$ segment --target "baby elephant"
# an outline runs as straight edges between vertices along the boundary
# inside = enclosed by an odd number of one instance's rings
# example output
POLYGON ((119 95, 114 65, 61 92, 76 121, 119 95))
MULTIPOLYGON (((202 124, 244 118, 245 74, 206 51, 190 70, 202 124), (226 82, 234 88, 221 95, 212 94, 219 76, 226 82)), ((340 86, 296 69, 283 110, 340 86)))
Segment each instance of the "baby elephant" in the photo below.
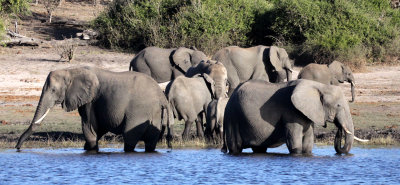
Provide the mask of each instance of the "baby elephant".
POLYGON ((51 108, 57 104, 61 104, 63 109, 68 112, 78 109, 82 124, 82 130, 86 141, 84 150, 98 151, 98 142, 101 137, 108 132, 116 134, 122 134, 124 139, 124 151, 133 151, 138 141, 141 140, 145 142, 145 151, 150 152, 154 151, 157 143, 165 128, 168 127, 167 139, 169 146, 172 133, 173 115, 172 111, 165 96, 159 86, 151 77, 141 73, 135 72, 126 72, 116 73, 92 67, 79 67, 58 70, 50 72, 43 87, 41 96, 34 116, 30 126, 21 136, 16 146, 19 150, 24 141, 29 137, 45 117, 51 108))
POLYGON ((211 141, 215 140, 214 136, 214 132, 215 134, 217 142, 222 141, 223 125, 224 113, 226 105, 229 99, 227 95, 217 99, 215 99, 210 102, 207 108, 206 117, 206 122, 205 135, 209 141, 211 141))

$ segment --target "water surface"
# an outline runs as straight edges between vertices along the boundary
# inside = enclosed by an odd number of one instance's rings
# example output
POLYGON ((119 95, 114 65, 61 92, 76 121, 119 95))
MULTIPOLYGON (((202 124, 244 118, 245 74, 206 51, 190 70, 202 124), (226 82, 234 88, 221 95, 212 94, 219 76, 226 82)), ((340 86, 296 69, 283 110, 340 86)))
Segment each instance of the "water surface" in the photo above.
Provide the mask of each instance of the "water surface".
POLYGON ((196 184, 200 183, 213 184, 247 184, 251 183, 260 184, 285 183, 296 184, 359 184, 363 183, 372 184, 400 184, 400 148, 353 148, 350 155, 343 156, 336 155, 332 146, 313 148, 313 156, 303 157, 296 157, 287 155, 287 147, 281 147, 274 149, 269 149, 270 154, 251 154, 251 150, 245 150, 246 154, 238 156, 233 156, 221 153, 218 149, 175 149, 171 151, 159 148, 157 153, 145 153, 139 149, 137 153, 124 153, 122 149, 108 148, 100 149, 100 154, 86 154, 83 149, 77 148, 55 149, 23 149, 20 153, 13 149, 5 150, 0 150, 0 162, 2 169, 0 173, 0 184, 131 184, 135 183, 148 184, 196 184))

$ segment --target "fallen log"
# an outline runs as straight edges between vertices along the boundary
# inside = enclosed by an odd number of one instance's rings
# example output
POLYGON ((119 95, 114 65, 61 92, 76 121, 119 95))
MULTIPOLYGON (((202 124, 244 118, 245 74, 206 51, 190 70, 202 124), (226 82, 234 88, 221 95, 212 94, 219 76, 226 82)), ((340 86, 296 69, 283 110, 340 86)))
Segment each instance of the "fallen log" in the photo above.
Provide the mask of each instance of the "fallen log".
POLYGON ((44 43, 39 39, 33 38, 24 36, 14 32, 7 30, 6 39, 2 40, 1 43, 7 46, 11 46, 9 47, 16 46, 38 46, 42 43, 44 43))

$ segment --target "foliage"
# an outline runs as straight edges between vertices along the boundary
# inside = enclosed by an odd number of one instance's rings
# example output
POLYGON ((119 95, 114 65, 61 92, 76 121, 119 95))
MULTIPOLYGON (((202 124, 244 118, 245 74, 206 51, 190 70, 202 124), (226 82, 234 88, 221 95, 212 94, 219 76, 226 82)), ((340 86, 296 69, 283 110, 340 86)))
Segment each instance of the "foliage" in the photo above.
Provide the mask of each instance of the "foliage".
POLYGON ((297 61, 303 59, 307 62, 329 62, 335 59, 346 62, 363 63, 358 61, 386 61, 390 58, 397 59, 400 52, 400 11, 392 9, 388 0, 338 0, 332 1, 320 0, 205 0, 116 0, 93 22, 92 27, 98 30, 100 34, 100 43, 106 47, 139 50, 147 46, 170 47, 195 46, 210 55, 221 48, 230 45, 236 45, 247 47, 260 44, 267 45, 278 45, 286 48, 297 61))
POLYGON ((4 39, 3 38, 3 34, 5 33, 6 23, 7 16, 8 17, 14 17, 18 15, 26 13, 28 9, 29 5, 29 1, 27 0, 0 0, 0 40, 4 39))
POLYGON ((335 59, 350 60, 360 58, 365 58, 374 61, 380 61, 384 60, 384 56, 395 54, 390 52, 398 52, 393 48, 394 42, 399 42, 400 32, 400 11, 392 9, 386 0, 338 0, 334 1, 302 0, 283 0, 275 2, 274 15, 271 28, 272 32, 279 38, 285 38, 285 42, 297 46, 298 52, 310 55, 316 62, 328 62, 335 59))
POLYGON ((270 8, 270 4, 263 0, 255 0, 253 1, 243 0, 156 0, 152 1, 142 0, 133 1, 125 0, 115 0, 109 7, 107 11, 103 12, 93 23, 93 27, 99 30, 101 37, 101 41, 105 46, 113 48, 129 48, 138 50, 148 46, 155 45, 161 47, 195 46, 199 49, 211 53, 224 46, 231 45, 248 45, 252 43, 247 34, 251 31, 251 26, 254 21, 255 15, 270 8))
POLYGON ((17 15, 25 12, 28 10, 29 4, 28 5, 29 1, 27 0, 0 0, 0 12, 3 14, 12 14, 10 13, 17 15))

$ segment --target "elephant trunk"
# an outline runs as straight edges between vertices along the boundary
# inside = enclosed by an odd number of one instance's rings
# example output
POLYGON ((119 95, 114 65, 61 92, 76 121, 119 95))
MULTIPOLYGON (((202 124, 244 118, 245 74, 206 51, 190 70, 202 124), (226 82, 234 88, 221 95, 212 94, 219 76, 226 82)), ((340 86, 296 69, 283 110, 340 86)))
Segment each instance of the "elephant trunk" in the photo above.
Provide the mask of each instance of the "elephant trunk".
POLYGON ((355 85, 354 81, 349 82, 351 83, 351 90, 352 100, 349 102, 354 102, 355 100, 355 85))
POLYGON ((50 109, 53 105, 48 105, 47 101, 44 101, 43 94, 42 92, 42 94, 38 105, 33 119, 29 128, 21 135, 15 148, 20 149, 22 144, 28 137, 32 135, 36 127, 38 126, 48 113, 50 109))
POLYGON ((346 108, 340 112, 335 120, 335 123, 338 128, 338 130, 335 137, 334 143, 334 147, 337 153, 340 154, 345 154, 349 153, 350 150, 354 141, 354 127, 353 123, 348 106, 346 106, 346 108), (345 141, 343 147, 342 146, 342 142, 343 132, 345 141))
POLYGON ((288 83, 291 79, 292 77, 292 70, 288 68, 284 69, 286 70, 287 80, 288 83))
POLYGON ((214 94, 215 98, 214 96, 215 99, 220 99, 223 95, 224 97, 224 95, 227 90, 224 88, 226 87, 224 81, 222 80, 219 80, 215 81, 215 96, 214 94))

